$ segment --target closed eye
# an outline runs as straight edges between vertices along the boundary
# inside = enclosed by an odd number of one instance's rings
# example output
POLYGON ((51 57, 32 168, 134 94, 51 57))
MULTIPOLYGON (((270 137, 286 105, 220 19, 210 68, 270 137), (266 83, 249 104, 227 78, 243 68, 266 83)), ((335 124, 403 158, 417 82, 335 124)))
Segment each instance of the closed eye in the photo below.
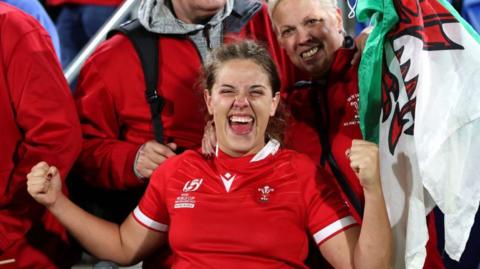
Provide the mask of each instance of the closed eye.
POLYGON ((322 20, 324 19, 319 18, 321 19, 311 18, 313 19, 308 19, 303 23, 308 26, 309 25, 313 25, 317 24, 324 21, 322 20))
POLYGON ((265 94, 265 90, 263 86, 256 86, 252 87, 249 91, 249 94, 254 97, 259 97, 264 95, 265 94))
POLYGON ((283 29, 282 29, 280 33, 280 36, 283 37, 287 37, 291 36, 295 32, 295 28, 291 27, 283 29))
POLYGON ((252 90, 251 92, 250 90, 250 95, 254 96, 255 97, 263 96, 264 94, 264 92, 260 90, 252 90))
POLYGON ((219 89, 219 93, 223 95, 228 95, 235 94, 235 92, 234 88, 230 87, 225 87, 225 86, 219 89))

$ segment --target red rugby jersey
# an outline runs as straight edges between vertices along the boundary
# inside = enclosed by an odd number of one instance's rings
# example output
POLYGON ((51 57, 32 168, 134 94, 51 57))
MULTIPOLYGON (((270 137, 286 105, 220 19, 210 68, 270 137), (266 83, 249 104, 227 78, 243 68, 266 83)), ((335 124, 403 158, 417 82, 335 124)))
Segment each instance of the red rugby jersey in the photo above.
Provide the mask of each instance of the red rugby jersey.
POLYGON ((344 202, 333 189, 329 178, 319 178, 317 169, 307 156, 288 150, 280 150, 271 142, 256 156, 233 158, 220 151, 215 159, 205 160, 198 152, 188 151, 165 162, 154 174, 143 198, 133 214, 137 221, 148 228, 169 233, 169 242, 174 254, 174 268, 251 268, 306 268, 304 263, 308 250, 308 232, 312 235, 318 245, 339 232, 356 224, 344 202))

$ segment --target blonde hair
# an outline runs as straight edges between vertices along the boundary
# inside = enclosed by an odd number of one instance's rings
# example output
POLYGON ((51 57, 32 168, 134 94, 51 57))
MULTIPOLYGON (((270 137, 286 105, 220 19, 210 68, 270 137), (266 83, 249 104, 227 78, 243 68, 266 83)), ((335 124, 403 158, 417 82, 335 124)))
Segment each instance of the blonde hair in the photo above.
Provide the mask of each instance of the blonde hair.
MULTIPOLYGON (((317 1, 320 5, 321 6, 327 8, 337 8, 338 6, 337 0, 309 0, 312 1, 317 1)), ((271 19, 272 17, 273 13, 280 2, 284 1, 282 0, 268 0, 268 12, 270 16, 271 19)))

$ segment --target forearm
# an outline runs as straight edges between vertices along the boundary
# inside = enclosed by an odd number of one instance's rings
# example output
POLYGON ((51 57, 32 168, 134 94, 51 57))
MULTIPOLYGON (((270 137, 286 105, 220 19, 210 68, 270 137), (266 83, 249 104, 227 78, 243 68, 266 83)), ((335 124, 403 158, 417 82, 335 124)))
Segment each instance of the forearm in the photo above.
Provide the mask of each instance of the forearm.
POLYGON ((52 213, 62 224, 79 242, 86 250, 96 257, 115 262, 119 264, 126 265, 135 262, 135 258, 133 254, 123 243, 119 225, 114 223, 103 220, 90 214, 79 207, 63 195, 60 195, 56 203, 48 208, 52 213))
POLYGON ((82 171, 82 177, 89 185, 105 189, 122 190, 143 186, 145 182, 137 178, 133 171, 133 167, 136 153, 141 146, 124 141, 112 139, 91 138, 89 139, 84 139, 82 151, 77 161, 77 167, 82 171))
POLYGON ((373 188, 364 190, 365 198, 365 206, 363 219, 359 239, 355 247, 354 258, 355 268, 359 269, 364 268, 372 269, 377 268, 390 268, 391 266, 392 253, 393 249, 392 234, 389 222, 382 190, 380 185, 373 188))
MULTIPOLYGON (((118 91, 117 86, 106 82, 109 75, 104 72, 103 65, 94 54, 85 64, 79 77, 78 85, 75 97, 78 114, 81 121, 83 140, 81 153, 76 163, 76 167, 80 169, 82 175, 82 179, 90 185, 104 189, 123 190, 144 185, 133 173, 133 164, 136 153, 144 141, 139 140, 133 141, 125 137, 132 129, 131 123, 125 124, 130 121, 122 115, 133 112, 127 111, 120 113, 117 106, 119 101, 121 104, 125 100, 111 93, 118 91)), ((143 123, 143 118, 137 120, 143 123)), ((149 118, 145 117, 148 125, 149 118)))

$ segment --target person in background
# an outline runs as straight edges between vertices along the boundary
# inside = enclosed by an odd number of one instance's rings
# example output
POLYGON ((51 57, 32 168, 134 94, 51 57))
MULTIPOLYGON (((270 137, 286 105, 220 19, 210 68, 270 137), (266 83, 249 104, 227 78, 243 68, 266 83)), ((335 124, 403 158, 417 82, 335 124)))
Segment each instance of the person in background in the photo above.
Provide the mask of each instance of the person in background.
POLYGON ((60 42, 57 31, 53 22, 47 12, 38 0, 0 0, 0 2, 4 2, 8 4, 12 5, 22 10, 28 14, 32 16, 46 29, 50 36, 56 52, 58 59, 61 59, 61 53, 60 42))
POLYGON ((307 255, 307 236, 313 237, 322 253, 334 268, 387 268, 391 266, 392 238, 380 182, 378 152, 376 145, 363 141, 354 141, 350 150, 351 167, 357 174, 364 189, 366 204, 363 223, 360 228, 350 215, 347 207, 330 183, 326 173, 319 174, 314 163, 306 156, 289 150, 279 149, 280 143, 276 138, 284 130, 275 128, 279 124, 270 124, 279 120, 277 110, 280 100, 280 79, 274 63, 265 49, 250 41, 220 46, 213 51, 204 68, 204 97, 209 113, 213 118, 218 143, 215 157, 207 159, 199 152, 189 150, 164 162, 153 174, 145 194, 137 207, 121 225, 105 221, 83 211, 62 194, 60 177, 57 169, 44 162, 35 165, 28 176, 28 192, 39 202, 45 205, 93 255, 125 265, 135 263, 168 241, 175 256, 173 268, 306 268, 303 262, 307 255))
POLYGON ((27 193, 26 176, 32 166, 40 160, 44 160, 57 166, 61 175, 65 178, 80 151, 81 145, 80 125, 74 106, 73 100, 48 34, 42 26, 32 17, 18 9, 5 3, 0 3, 0 153, 0 260, 2 264, 8 264, 15 268, 69 268, 79 257, 78 249, 71 244, 65 230, 51 214, 32 200, 27 193))
MULTIPOLYGON (((361 204, 365 203, 364 192, 357 176, 350 167, 348 152, 353 140, 364 139, 359 126, 358 109, 359 94, 358 85, 358 63, 352 64, 351 60, 356 50, 354 43, 350 38, 344 35, 342 16, 335 0, 269 0, 269 10, 277 37, 280 44, 285 50, 294 65, 310 74, 311 80, 301 84, 308 85, 293 91, 287 98, 287 103, 293 119, 287 130, 285 142, 286 146, 307 154, 318 164, 326 168, 339 180, 344 179, 347 183, 361 204)), ((427 256, 425 268, 444 268, 436 245, 436 235, 433 220, 433 215, 430 215, 430 239, 427 245, 427 256)), ((361 212, 356 218, 362 219, 361 212)))
POLYGON ((61 62, 64 69, 68 65, 113 13, 124 0, 46 0, 46 5, 53 7, 61 7, 56 20, 56 26, 60 39, 62 54, 61 62))

